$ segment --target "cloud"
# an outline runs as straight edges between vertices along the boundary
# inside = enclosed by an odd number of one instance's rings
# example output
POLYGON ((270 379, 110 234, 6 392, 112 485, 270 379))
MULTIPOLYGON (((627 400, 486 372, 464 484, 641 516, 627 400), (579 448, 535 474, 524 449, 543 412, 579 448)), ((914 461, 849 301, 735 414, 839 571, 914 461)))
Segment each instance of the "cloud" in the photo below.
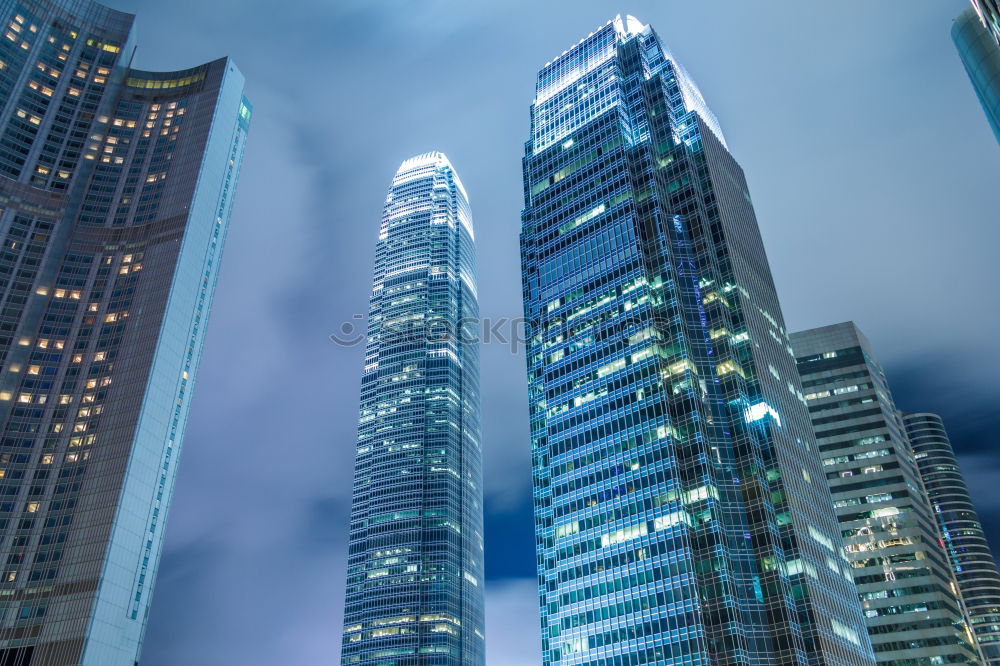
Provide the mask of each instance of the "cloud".
MULTIPOLYGON (((601 1, 473 3, 448 0, 290 0, 279 7, 256 0, 111 0, 117 8, 139 12, 139 68, 180 69, 230 53, 247 77, 255 114, 194 401, 147 638, 144 666, 183 664, 325 664, 337 661, 344 580, 344 562, 362 349, 332 345, 327 335, 366 311, 381 204, 393 172, 404 157, 431 149, 447 151, 470 192, 479 248, 481 310, 489 318, 520 316, 519 214, 523 201, 520 164, 537 68, 620 10, 601 1)), ((699 81, 747 172, 788 323, 795 329, 854 318, 866 330, 893 376, 914 387, 912 405, 945 411, 944 388, 954 387, 955 397, 1000 375, 1000 356, 984 354, 1000 324, 995 302, 998 192, 992 180, 1000 167, 1000 156, 946 35, 951 17, 964 6, 961 0, 919 5, 899 0, 874 4, 793 2, 708 4, 636 0, 628 10, 655 26, 699 81), (941 353, 952 349, 954 371, 945 382, 905 377, 895 369, 941 353), (803 32, 800 25, 823 25, 825 30, 803 32)), ((491 665, 539 663, 524 359, 498 344, 482 350, 482 390, 487 502, 488 634, 491 665)), ((974 410, 990 410, 988 389, 974 407, 945 414, 958 448, 988 457, 989 432, 961 434, 974 410)), ((982 494, 989 488, 977 467, 971 484, 982 494)))
POLYGON ((487 586, 486 626, 487 640, 487 663, 491 666, 537 666, 541 658, 541 647, 537 585, 533 579, 519 579, 487 586))
POLYGON ((967 353, 965 349, 949 349, 939 348, 924 356, 899 358, 892 354, 892 347, 886 347, 892 361, 884 364, 894 399, 898 408, 910 412, 933 412, 941 416, 957 454, 971 456, 996 452, 1000 437, 1000 412, 996 407, 1000 402, 1000 388, 988 373, 976 372, 972 368, 980 356, 967 353))

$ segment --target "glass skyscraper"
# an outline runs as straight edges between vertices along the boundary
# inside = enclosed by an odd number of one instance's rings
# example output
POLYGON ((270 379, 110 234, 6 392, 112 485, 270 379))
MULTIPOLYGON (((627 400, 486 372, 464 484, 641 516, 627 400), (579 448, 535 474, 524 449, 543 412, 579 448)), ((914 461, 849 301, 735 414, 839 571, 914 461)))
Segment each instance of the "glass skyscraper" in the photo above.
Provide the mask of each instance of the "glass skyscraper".
POLYGON ((993 0, 974 1, 975 9, 969 7, 955 19, 951 33, 959 55, 996 138, 1000 143, 1000 15, 993 0))
POLYGON ((850 322, 791 334, 823 464, 823 477, 830 485, 843 536, 845 551, 849 557, 878 663, 887 666, 931 666, 939 664, 980 664, 977 648, 966 621, 961 596, 955 582, 903 423, 897 412, 886 379, 865 336, 850 322))
POLYGON ((460 179, 445 155, 434 151, 404 161, 394 177, 385 204, 377 245, 361 396, 350 532, 342 663, 381 666, 481 666, 484 662, 483 502, 480 434, 478 319, 474 234, 468 198, 460 179))
POLYGON ((874 664, 850 569, 815 446, 791 350, 743 172, 728 151, 720 127, 692 80, 652 29, 632 17, 617 17, 540 69, 523 163, 525 197, 521 233, 524 303, 529 329, 527 353, 539 595, 544 662, 602 666, 636 663, 704 665, 874 664))
POLYGON ((938 415, 928 413, 902 414, 903 421, 953 570, 966 607, 970 625, 974 632, 989 666, 1000 666, 1000 574, 942 421, 938 415))
POLYGON ((0 605, 0 665, 53 665, 132 666, 138 659, 193 388, 248 129, 250 107, 243 96, 244 78, 226 58, 175 73, 131 70, 133 17, 84 0, 9 0, 0 3, 0 279, 0 605))
POLYGON ((983 24, 991 34, 995 42, 1000 46, 1000 2, 997 0, 972 0, 973 7, 977 14, 981 17, 983 24))

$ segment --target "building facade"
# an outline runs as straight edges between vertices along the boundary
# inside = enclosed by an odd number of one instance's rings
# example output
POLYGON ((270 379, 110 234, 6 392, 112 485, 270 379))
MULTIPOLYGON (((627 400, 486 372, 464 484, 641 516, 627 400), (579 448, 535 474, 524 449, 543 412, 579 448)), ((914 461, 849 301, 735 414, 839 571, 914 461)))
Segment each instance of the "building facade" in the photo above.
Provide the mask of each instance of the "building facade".
POLYGON ((972 0, 973 7, 977 14, 981 17, 983 24, 991 34, 998 45, 1000 45, 1000 3, 996 0, 972 0))
POLYGON ((21 666, 58 665, 131 666, 138 660, 193 388, 248 129, 250 109, 243 95, 244 78, 226 59, 178 72, 148 72, 130 69, 133 52, 132 17, 84 0, 0 1, 0 159, 0 543, 0 664, 21 666))
POLYGON ((521 234, 524 305, 529 327, 527 354, 539 594, 544 663, 598 666, 633 663, 705 665, 874 664, 848 562, 840 546, 839 528, 815 449, 793 357, 742 170, 728 152, 720 127, 692 80, 652 29, 632 17, 617 17, 583 39, 539 71, 523 165, 525 198, 521 234))
POLYGON ((393 180, 385 205, 377 246, 361 398, 351 518, 342 664, 392 665, 480 666, 484 663, 483 524, 479 389, 479 347, 473 324, 478 318, 474 235, 468 197, 457 174, 444 154, 433 152, 404 160, 393 180))
POLYGON ((990 666, 1000 666, 1000 574, 942 421, 938 415, 928 413, 902 414, 903 421, 953 570, 966 608, 970 625, 978 640, 986 663, 990 666))
POLYGON ((938 664, 980 664, 978 650, 967 624, 961 597, 955 582, 902 420, 896 411, 886 379, 865 336, 850 322, 793 333, 791 337, 823 464, 823 477, 829 483, 855 580, 868 623, 868 629, 878 663, 888 666, 930 666, 938 664))
POLYGON ((960 58, 996 138, 1000 143, 1000 41, 1000 32, 998 32, 998 13, 988 0, 972 8, 965 9, 954 21, 951 33, 960 58))

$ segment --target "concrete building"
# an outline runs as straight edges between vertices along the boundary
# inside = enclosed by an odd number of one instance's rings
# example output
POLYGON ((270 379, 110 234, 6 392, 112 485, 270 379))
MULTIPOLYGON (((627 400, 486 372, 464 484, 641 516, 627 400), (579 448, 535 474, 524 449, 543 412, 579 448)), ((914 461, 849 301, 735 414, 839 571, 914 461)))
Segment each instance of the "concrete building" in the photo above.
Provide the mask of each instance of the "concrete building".
POLYGON ((869 632, 878 663, 887 666, 981 663, 976 644, 968 627, 960 595, 947 556, 939 540, 936 522, 916 461, 884 375, 865 336, 850 322, 793 333, 791 337, 824 471, 823 476, 830 487, 847 554, 867 620, 869 632))

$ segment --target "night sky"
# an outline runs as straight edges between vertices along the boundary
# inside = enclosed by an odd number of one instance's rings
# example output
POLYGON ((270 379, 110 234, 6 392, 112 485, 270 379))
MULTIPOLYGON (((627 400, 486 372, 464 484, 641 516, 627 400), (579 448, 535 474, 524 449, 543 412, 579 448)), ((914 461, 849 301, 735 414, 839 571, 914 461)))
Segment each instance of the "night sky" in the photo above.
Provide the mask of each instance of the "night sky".
MULTIPOLYGON (((629 12, 653 26, 698 82, 747 175, 788 325, 793 330, 854 319, 869 336, 887 371, 899 408, 942 413, 992 541, 1000 547, 999 455, 1000 371, 997 249, 1000 245, 1000 153, 949 38, 951 21, 967 4, 965 0, 729 1, 713 3, 635 0, 630 6, 596 1, 288 0, 110 0, 109 5, 139 14, 137 68, 179 69, 230 54, 245 74, 255 114, 185 445, 143 656, 143 666, 222 664, 335 664, 339 656, 347 525, 363 348, 333 345, 328 335, 366 312, 381 206, 392 175, 403 158, 433 149, 447 152, 469 190, 480 248, 480 308, 486 317, 518 317, 521 311, 517 238, 522 195, 520 164, 537 69, 616 14, 629 12)), ((484 346, 482 371, 487 493, 488 651, 491 666, 534 664, 539 661, 524 360, 501 343, 484 346)))

